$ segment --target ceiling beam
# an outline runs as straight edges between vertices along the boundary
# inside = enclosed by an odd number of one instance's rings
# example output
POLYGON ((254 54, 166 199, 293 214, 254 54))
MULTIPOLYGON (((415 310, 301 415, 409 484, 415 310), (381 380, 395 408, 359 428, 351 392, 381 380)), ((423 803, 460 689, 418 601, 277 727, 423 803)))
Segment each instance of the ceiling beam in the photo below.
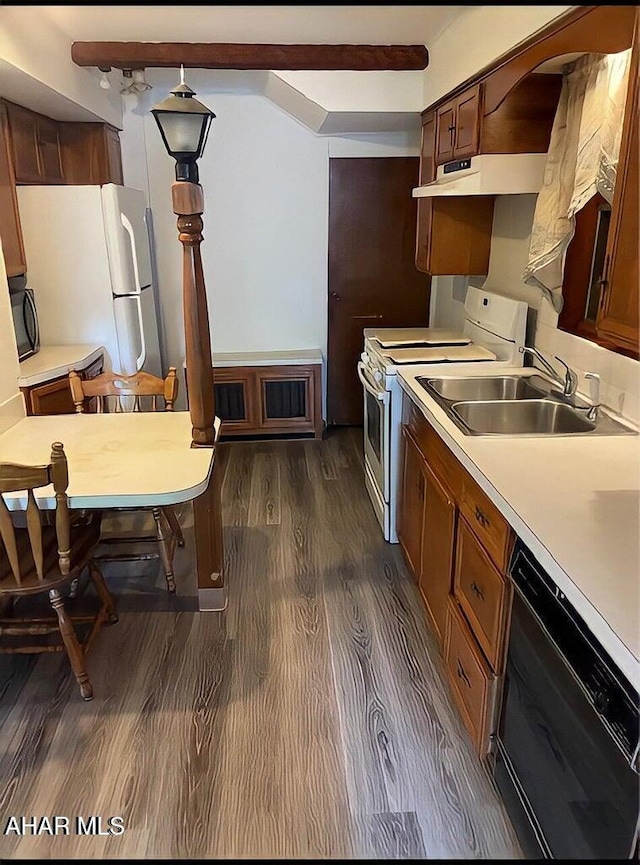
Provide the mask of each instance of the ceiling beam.
POLYGON ((246 70, 345 70, 368 71, 390 70, 394 71, 425 70, 428 64, 428 51, 424 45, 334 45, 217 43, 141 42, 73 42, 71 52, 73 62, 80 66, 128 69, 162 67, 173 67, 246 70))

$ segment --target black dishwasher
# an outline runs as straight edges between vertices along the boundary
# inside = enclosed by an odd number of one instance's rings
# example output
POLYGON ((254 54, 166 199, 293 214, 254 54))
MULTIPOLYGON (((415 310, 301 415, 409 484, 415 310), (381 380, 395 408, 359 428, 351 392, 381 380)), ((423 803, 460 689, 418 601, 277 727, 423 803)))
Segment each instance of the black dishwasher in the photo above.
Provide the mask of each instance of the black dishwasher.
POLYGON ((516 542, 509 570, 515 588, 501 714, 493 774, 526 855, 531 858, 630 859, 637 841, 640 792, 639 762, 640 714, 638 694, 592 635, 586 624, 520 540, 516 542))

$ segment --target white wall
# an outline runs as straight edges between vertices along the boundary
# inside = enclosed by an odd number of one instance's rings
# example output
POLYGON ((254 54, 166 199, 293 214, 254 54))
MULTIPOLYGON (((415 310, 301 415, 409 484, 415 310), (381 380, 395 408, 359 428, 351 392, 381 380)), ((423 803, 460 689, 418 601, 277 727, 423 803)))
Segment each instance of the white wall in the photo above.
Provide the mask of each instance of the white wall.
POLYGON ((438 100, 466 80, 555 19, 575 7, 569 6, 540 5, 502 6, 470 6, 461 17, 453 21, 429 46, 429 64, 424 73, 424 108, 438 100))
MULTIPOLYGON (((538 289, 524 284, 522 274, 528 255, 531 230, 536 199, 535 195, 501 196, 496 198, 490 259, 489 273, 484 281, 477 278, 468 279, 469 283, 527 302, 530 308, 533 327, 528 339, 528 344, 533 344, 561 369, 552 358, 559 356, 580 374, 579 391, 589 396, 588 382, 582 377, 586 371, 596 372, 601 378, 600 398, 602 403, 632 421, 640 424, 640 362, 600 347, 596 344, 560 330, 557 326, 558 316, 538 289)), ((432 305, 432 326, 459 326, 463 312, 464 292, 453 278, 438 278, 432 305)))
MULTIPOLYGON (((360 136, 342 139, 318 136, 261 95, 252 93, 209 92, 198 88, 197 97, 217 114, 199 169, 205 199, 204 240, 201 247, 209 305, 213 351, 236 352, 320 349, 326 358, 327 331, 328 177, 330 156, 419 155, 419 139, 405 134, 360 136)), ((161 99, 173 83, 162 89, 157 83, 145 102, 126 101, 121 138, 125 184, 146 191, 153 212, 161 309, 168 364, 182 366, 184 351, 182 307, 182 251, 171 206, 171 185, 174 180, 174 162, 167 154, 148 106, 161 99)))
POLYGON ((0 292, 0 434, 25 415, 24 402, 17 383, 19 368, 17 351, 9 295, 6 289, 7 279, 5 264, 0 240, 0 287, 5 286, 0 292))
POLYGON ((107 91, 100 88, 95 70, 78 67, 71 60, 71 39, 48 20, 28 6, 22 8, 18 5, 10 7, 2 5, 0 9, 0 91, 4 97, 61 120, 104 120, 119 127, 121 123, 121 109, 117 88, 107 91))

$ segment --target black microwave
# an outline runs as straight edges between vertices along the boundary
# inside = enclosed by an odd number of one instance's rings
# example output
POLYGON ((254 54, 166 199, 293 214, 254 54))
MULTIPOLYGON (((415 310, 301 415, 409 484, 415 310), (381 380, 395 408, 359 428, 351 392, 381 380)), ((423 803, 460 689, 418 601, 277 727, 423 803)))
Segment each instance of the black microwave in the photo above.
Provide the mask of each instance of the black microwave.
POLYGON ((26 280, 23 276, 8 279, 13 322, 19 359, 21 361, 35 354, 39 349, 40 345, 38 319, 33 290, 26 287, 26 280))

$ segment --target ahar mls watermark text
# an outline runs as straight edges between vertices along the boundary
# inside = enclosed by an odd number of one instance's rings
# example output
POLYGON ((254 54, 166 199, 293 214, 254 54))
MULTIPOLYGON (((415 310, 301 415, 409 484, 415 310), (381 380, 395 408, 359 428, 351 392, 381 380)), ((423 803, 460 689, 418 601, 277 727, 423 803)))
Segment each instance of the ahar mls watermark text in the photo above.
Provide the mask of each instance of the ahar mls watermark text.
POLYGON ((124 818, 116 816, 104 818, 100 816, 80 816, 70 817, 57 815, 48 817, 24 816, 12 816, 7 819, 3 831, 4 835, 30 836, 45 835, 53 836, 58 835, 93 835, 100 836, 121 835, 125 832, 124 818))

